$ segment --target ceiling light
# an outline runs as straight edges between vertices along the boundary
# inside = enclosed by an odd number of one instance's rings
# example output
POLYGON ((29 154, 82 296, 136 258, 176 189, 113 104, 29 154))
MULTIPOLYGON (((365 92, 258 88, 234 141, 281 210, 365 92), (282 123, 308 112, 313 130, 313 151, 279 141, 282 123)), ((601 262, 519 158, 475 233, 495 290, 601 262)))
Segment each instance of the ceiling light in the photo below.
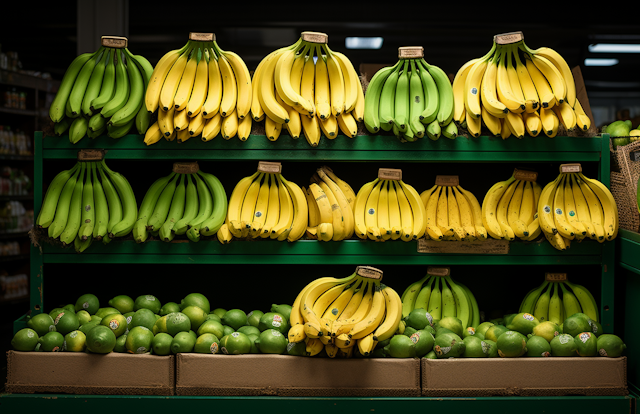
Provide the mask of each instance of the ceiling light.
POLYGON ((584 65, 587 66, 613 66, 619 63, 619 60, 614 58, 609 59, 597 58, 586 58, 584 61, 584 65))
POLYGON ((381 49, 383 42, 383 37, 346 37, 345 42, 345 47, 348 49, 381 49))
POLYGON ((591 44, 588 48, 589 52, 596 53, 640 53, 640 44, 591 44))

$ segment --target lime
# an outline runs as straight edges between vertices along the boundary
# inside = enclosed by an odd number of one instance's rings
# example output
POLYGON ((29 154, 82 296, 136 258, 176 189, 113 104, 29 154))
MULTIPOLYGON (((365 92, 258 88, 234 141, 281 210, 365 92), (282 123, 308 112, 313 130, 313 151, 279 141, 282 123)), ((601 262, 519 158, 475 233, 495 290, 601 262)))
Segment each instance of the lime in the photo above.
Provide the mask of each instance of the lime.
POLYGON ((504 358, 507 357, 518 357, 524 355, 527 351, 527 340, 526 336, 519 332, 510 330, 501 334, 496 342, 499 356, 504 358))
POLYGON ((222 324, 218 321, 214 320, 207 320, 198 328, 197 335, 201 335, 205 333, 211 333, 215 335, 219 338, 224 337, 224 328, 222 324))
POLYGON ((442 318, 438 323, 439 326, 450 330, 457 334, 459 337, 463 337, 463 332, 462 321, 456 317, 448 316, 442 318))
POLYGON ((54 320, 54 322, 57 331, 64 335, 70 332, 79 328, 80 324, 76 314, 68 311, 64 311, 59 313, 54 320))
POLYGON ((166 315, 166 331, 169 335, 174 336, 180 332, 188 332, 191 328, 191 322, 188 316, 181 312, 174 312, 166 315))
POLYGON ((436 355, 435 351, 431 350, 433 351, 428 352, 423 358, 428 359, 437 359, 437 355, 436 355))
POLYGON ((181 353, 185 353, 192 352, 197 338, 193 335, 188 332, 178 332, 174 337, 171 344, 171 350, 173 354, 181 353))
POLYGON ((389 343, 384 349, 385 353, 391 357, 400 358, 414 358, 416 355, 416 346, 413 340, 411 340, 408 336, 402 335, 394 335, 391 339, 389 343))
POLYGON ((90 294, 84 294, 78 298, 76 302, 74 307, 74 311, 77 312, 81 310, 85 310, 90 314, 95 314, 100 307, 99 300, 96 295, 90 294))
POLYGON ((154 338, 153 334, 150 330, 143 326, 136 326, 131 329, 127 335, 127 338, 125 344, 126 348, 129 353, 142 354, 151 351, 151 344, 154 338))
POLYGON ((464 337, 463 341, 465 344, 465 350, 463 356, 470 358, 477 358, 488 357, 488 348, 482 339, 475 336, 475 335, 464 337))
POLYGON ((227 325, 223 325, 223 336, 229 335, 234 332, 236 331, 231 327, 227 325))
POLYGON ((76 312, 75 307, 76 306, 72 304, 68 304, 64 306, 63 307, 62 309, 71 313, 75 313, 76 312))
POLYGON ((237 332, 241 332, 247 335, 253 334, 260 335, 261 332, 257 327, 249 325, 248 325, 238 328, 237 332))
POLYGON ((80 324, 80 326, 91 321, 91 316, 87 311, 83 310, 76 312, 76 317, 77 317, 80 324))
POLYGON ((501 325, 493 325, 487 329, 485 335, 485 339, 487 339, 497 343, 497 340, 499 336, 503 333, 508 331, 508 330, 505 326, 501 325))
POLYGON ((598 352, 601 356, 608 357, 617 357, 622 356, 626 347, 624 343, 621 338, 616 335, 610 334, 601 334, 597 339, 597 344, 598 352))
POLYGON ((207 316, 207 312, 203 309, 198 306, 193 305, 189 305, 182 309, 182 313, 186 315, 189 318, 191 326, 191 330, 197 331, 200 325, 205 321, 207 316))
POLYGON ((289 342, 287 346, 287 353, 288 355, 297 356, 304 356, 306 352, 306 345, 304 341, 302 341, 295 343, 293 342, 289 342))
POLYGON ((591 320, 590 319, 591 331, 592 332, 598 337, 603 333, 602 325, 599 322, 591 320))
POLYGON ((167 318, 168 314, 157 319, 152 329, 152 333, 155 335, 159 333, 167 333, 167 318))
POLYGON ((418 332, 418 330, 412 327, 408 326, 406 326, 403 332, 403 335, 409 337, 417 332, 418 332))
POLYGON ((227 325, 231 327, 236 330, 241 326, 247 325, 247 316, 245 312, 239 309, 232 309, 228 311, 221 317, 223 325, 227 325))
MULTIPOLYGON (((463 339, 470 336, 475 336, 476 334, 476 330, 474 327, 470 326, 465 329, 464 329, 462 333, 462 337, 463 339)), ((481 335, 482 337, 481 339, 485 336, 481 335)))
POLYGON ((507 314, 503 316, 503 325, 508 326, 514 319, 518 314, 507 314))
POLYGON ((160 302, 155 296, 151 295, 142 295, 137 297, 134 303, 134 311, 137 311, 141 309, 149 309, 155 314, 159 313, 162 306, 160 302))
POLYGON ((250 352, 251 348, 251 341, 248 336, 240 332, 234 332, 229 335, 227 335, 221 339, 220 343, 221 347, 221 351, 226 354, 237 355, 246 354, 250 352))
POLYGON ((217 315, 221 318, 222 318, 227 311, 226 309, 221 308, 217 308, 212 311, 211 312, 217 315))
POLYGON ((58 307, 59 308, 55 308, 50 311, 49 314, 54 321, 58 314, 65 311, 65 309, 58 307))
POLYGON ((597 356, 598 354, 597 339, 596 335, 591 332, 583 332, 574 337, 574 341, 576 345, 578 355, 583 357, 592 356, 597 356))
POLYGON ((606 131, 611 137, 625 137, 629 136, 630 130, 632 129, 629 124, 621 120, 617 120, 619 121, 615 121, 607 126, 606 131))
POLYGON ((100 321, 96 320, 97 321, 92 321, 82 325, 78 329, 86 335, 90 329, 91 330, 94 327, 100 325, 100 321))
POLYGON ((168 315, 170 313, 176 312, 180 312, 180 305, 174 302, 166 302, 162 307, 158 313, 162 316, 168 315))
POLYGON ((115 346, 116 340, 116 336, 110 328, 102 325, 97 325, 86 334, 86 347, 88 351, 95 353, 106 354, 112 352, 115 346))
POLYGON ((574 314, 564 320, 563 325, 563 333, 574 337, 579 334, 583 332, 591 331, 592 329, 590 322, 589 324, 590 319, 586 315, 582 314, 574 314))
POLYGON ((27 323, 27 327, 31 328, 36 332, 38 336, 43 336, 47 333, 52 331, 56 331, 56 327, 53 319, 49 314, 45 313, 40 313, 30 318, 27 323))
POLYGON ((64 340, 64 351, 77 352, 81 352, 85 350, 86 346, 86 335, 82 331, 76 330, 65 335, 64 340))
MULTIPOLYGON (((277 329, 280 333, 287 334, 290 328, 289 324, 286 318, 282 314, 274 312, 268 312, 263 315, 260 319, 258 327, 261 333, 262 332, 268 329, 277 329)), ((238 328, 235 329, 238 330, 238 328)))
POLYGON ((11 344, 14 350, 19 351, 33 351, 39 342, 39 337, 35 330, 28 328, 23 328, 16 333, 12 339, 11 344))
POLYGON ((287 321, 289 321, 292 308, 292 306, 288 304, 282 304, 278 305, 276 304, 272 304, 270 311, 275 313, 279 313, 283 315, 287 321))
POLYGON ((126 332, 128 326, 127 322, 126 317, 119 313, 117 314, 107 315, 101 320, 100 325, 107 326, 113 331, 116 336, 116 338, 122 335, 126 332))
POLYGON ((409 337, 415 344, 415 349, 416 357, 421 358, 433 349, 434 344, 435 340, 434 336, 428 331, 423 329, 416 332, 409 337))
POLYGON ((247 335, 251 342, 251 349, 249 353, 254 354, 260 354, 261 352, 256 343, 259 337, 259 334, 252 333, 247 335))
POLYGON ((551 353, 554 357, 557 356, 571 357, 577 355, 577 349, 574 337, 568 334, 560 334, 552 339, 550 343, 551 349, 551 353))
POLYGON ((94 315, 91 315, 91 322, 94 322, 95 321, 99 323, 100 322, 102 318, 98 316, 94 315))
POLYGON ((152 331, 154 325, 157 320, 154 313, 151 310, 144 308, 137 310, 133 316, 129 325, 130 329, 137 326, 143 326, 152 331))
POLYGON ((154 336, 152 343, 152 349, 154 354, 164 356, 171 354, 171 346, 173 339, 173 337, 167 333, 159 333, 154 336))
POLYGON ((442 358, 459 357, 463 355, 466 349, 466 345, 462 339, 458 335, 454 333, 442 333, 435 338, 433 351, 434 350, 438 358, 442 358))
POLYGON ((221 322, 221 318, 217 315, 213 313, 209 313, 206 318, 205 321, 212 320, 216 321, 221 322))
POLYGON ((507 328, 509 330, 518 332, 525 336, 532 333, 534 327, 538 325, 540 322, 536 317, 531 314, 527 313, 520 313, 515 315, 511 322, 505 325, 507 328))
POLYGON ((545 337, 533 335, 528 339, 527 344, 527 357, 547 357, 551 356, 551 347, 549 343, 545 337))
POLYGON ((283 354, 286 350, 288 342, 287 338, 278 330, 274 329, 266 329, 260 333, 259 338, 255 342, 256 346, 257 346, 261 353, 268 354, 283 354))
POLYGON ((248 322, 248 324, 257 328, 258 328, 261 317, 265 314, 262 311, 258 310, 253 310, 247 314, 248 322))
POLYGON ((404 319, 407 327, 411 327, 417 330, 423 330, 427 325, 432 326, 433 324, 433 317, 425 309, 421 308, 417 308, 412 310, 404 319))
POLYGON ((118 309, 111 307, 106 307, 104 308, 99 308, 95 315, 96 316, 100 318, 104 318, 105 316, 116 313, 121 313, 118 309))
POLYGON ((192 352, 201 353, 216 354, 219 350, 219 340, 217 336, 213 334, 209 333, 205 333, 197 338, 192 352))
POLYGON ((549 342, 556 336, 560 334, 560 329, 559 325, 554 322, 548 320, 541 323, 534 327, 532 333, 537 336, 542 337, 549 342))
POLYGON ((181 301, 180 306, 181 310, 183 310, 189 306, 196 306, 204 310, 207 315, 210 311, 210 304, 208 299, 203 295, 199 293, 192 293, 188 295, 181 301))
POLYGON ((125 353, 127 352, 126 343, 127 334, 122 335, 116 339, 116 343, 114 347, 113 352, 121 353, 125 353))
POLYGON ((38 338, 41 345, 40 350, 47 352, 55 352, 62 351, 64 341, 64 337, 61 333, 53 331, 54 332, 49 332, 42 337, 38 338))
POLYGON ((130 296, 124 295, 118 295, 113 298, 108 302, 109 306, 117 309, 123 314, 134 311, 134 300, 130 296))
POLYGON ((485 338, 482 342, 483 346, 485 349, 487 353, 489 358, 495 358, 499 357, 498 353, 497 342, 493 341, 486 339, 485 338))
POLYGON ((483 322, 475 328, 477 334, 478 333, 484 335, 486 338, 486 332, 490 327, 494 325, 493 323, 489 322, 483 322))

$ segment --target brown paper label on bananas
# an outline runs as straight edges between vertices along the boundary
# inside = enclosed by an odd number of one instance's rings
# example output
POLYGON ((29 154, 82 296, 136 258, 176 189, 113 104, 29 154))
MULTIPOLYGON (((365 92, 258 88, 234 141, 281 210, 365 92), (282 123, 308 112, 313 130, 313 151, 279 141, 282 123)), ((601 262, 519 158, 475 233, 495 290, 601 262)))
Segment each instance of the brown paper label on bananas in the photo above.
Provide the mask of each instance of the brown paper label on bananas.
POLYGON ((301 39, 308 42, 322 44, 327 44, 328 42, 328 35, 324 33, 318 32, 317 32, 306 31, 301 33, 301 39))
POLYGON ((128 40, 126 37, 114 36, 102 36, 101 39, 101 45, 105 47, 116 48, 124 48, 128 47, 128 40))
POLYGON ((206 42, 211 42, 216 40, 215 35, 214 33, 206 33, 194 32, 190 32, 189 35, 189 40, 195 41, 206 42))
POLYGON ((402 170, 398 169, 380 168, 378 174, 378 179, 383 180, 402 180, 402 170))
POLYGON ((459 176, 455 175, 438 175, 435 180, 435 184, 441 186, 459 186, 459 176))
POLYGON ((258 172, 269 173, 281 173, 282 169, 282 167, 281 163, 277 162, 266 162, 260 161, 258 167, 258 172))
POLYGON ((517 31, 515 32, 510 32, 497 35, 494 36, 494 41, 496 44, 503 45, 516 43, 525 39, 522 31, 517 31))
POLYGON ((428 266, 427 270, 427 274, 430 275, 436 276, 445 277, 450 275, 450 268, 448 267, 442 267, 428 266))
POLYGON ((99 161, 103 160, 107 150, 101 149, 84 149, 78 151, 77 160, 80 161, 99 161))
POLYGON ((377 280, 381 280, 383 275, 382 271, 376 268, 368 266, 358 266, 356 269, 356 274, 359 276, 363 277, 377 280))
POLYGON ((538 173, 534 171, 522 170, 515 168, 513 174, 515 179, 518 180, 535 182, 537 179, 538 173))
POLYGON ((555 282, 566 281, 567 279, 567 274, 565 273, 545 273, 545 279, 546 281, 555 282))
POLYGON ((417 249, 417 253, 438 254, 447 254, 451 253, 468 254, 499 254, 503 255, 509 253, 509 240, 499 240, 489 239, 481 241, 439 241, 423 238, 418 240, 417 249))
POLYGON ((199 166, 197 162, 198 161, 194 162, 177 162, 173 164, 173 172, 177 173, 178 174, 190 174, 197 173, 199 170, 199 166))
POLYGON ((421 46, 412 46, 410 47, 399 47, 398 50, 398 58, 409 58, 407 59, 416 58, 423 58, 424 56, 424 48, 421 46))
POLYGON ((579 163, 572 163, 570 164, 564 164, 560 165, 560 172, 563 173, 577 173, 582 172, 581 164, 579 163))

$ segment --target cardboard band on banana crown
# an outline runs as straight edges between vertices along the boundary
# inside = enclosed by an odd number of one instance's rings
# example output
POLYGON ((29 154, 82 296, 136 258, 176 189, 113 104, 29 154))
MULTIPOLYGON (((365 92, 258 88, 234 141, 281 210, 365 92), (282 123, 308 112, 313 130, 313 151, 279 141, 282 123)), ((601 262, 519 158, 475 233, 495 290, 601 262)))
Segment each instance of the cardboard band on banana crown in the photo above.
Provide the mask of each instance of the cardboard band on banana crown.
POLYGON ((561 164, 559 168, 560 172, 563 173, 578 173, 582 172, 581 164, 579 163, 571 163, 569 164, 561 164))
POLYGON ((373 267, 367 266, 357 266, 356 270, 356 274, 359 276, 366 278, 377 280, 382 280, 383 274, 382 270, 373 267))
POLYGON ((101 36, 101 46, 112 48, 120 48, 120 49, 128 47, 128 40, 126 37, 116 36, 101 36))
POLYGON ((301 39, 304 41, 312 43, 323 44, 327 44, 328 42, 328 35, 324 33, 318 32, 306 31, 301 33, 301 39))
POLYGON ((424 56, 424 48, 421 46, 408 46, 404 47, 398 47, 398 58, 402 59, 423 58, 424 56))
POLYGON ((257 170, 258 172, 269 173, 275 173, 280 174, 282 171, 282 164, 279 162, 268 162, 260 161, 258 165, 258 169, 257 170))
POLYGON ((535 182, 536 181, 538 176, 538 172, 526 170, 520 170, 522 169, 515 168, 513 174, 515 179, 518 180, 535 182))
POLYGON ((400 169, 380 168, 378 172, 378 179, 383 180, 398 180, 396 181, 402 180, 402 170, 400 169))
POLYGON ((78 151, 77 160, 80 161, 102 161, 106 154, 107 150, 103 149, 83 149, 78 151))
POLYGON ((435 180, 435 184, 439 186, 459 186, 459 176, 457 175, 438 175, 435 180))
POLYGON ((190 174, 197 173, 199 170, 199 166, 197 161, 193 162, 177 162, 173 164, 173 172, 174 172, 178 174, 190 174))
POLYGON ((445 277, 450 275, 450 268, 448 267, 444 267, 428 266, 427 270, 427 274, 432 276, 436 276, 445 277))
POLYGON ((496 44, 503 45, 516 43, 524 40, 524 36, 522 31, 514 31, 516 32, 511 32, 500 34, 494 36, 494 41, 496 44))
POLYGON ((191 32, 190 32, 189 35, 189 40, 195 41, 206 42, 211 42, 216 40, 216 37, 214 33, 191 32))
POLYGON ((546 274, 545 272, 545 280, 551 282, 562 282, 567 280, 567 274, 565 273, 551 273, 547 272, 546 274))

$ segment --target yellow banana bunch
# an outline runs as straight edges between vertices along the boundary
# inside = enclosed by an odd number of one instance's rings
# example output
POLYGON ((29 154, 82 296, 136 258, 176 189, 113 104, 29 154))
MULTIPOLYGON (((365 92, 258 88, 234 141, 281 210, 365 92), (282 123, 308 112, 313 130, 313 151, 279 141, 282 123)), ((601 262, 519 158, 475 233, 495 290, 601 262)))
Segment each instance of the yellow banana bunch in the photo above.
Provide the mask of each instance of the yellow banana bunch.
POLYGON ((327 44, 327 36, 321 33, 303 32, 300 39, 294 44, 274 51, 263 59, 255 70, 253 80, 255 86, 251 110, 252 117, 256 122, 264 119, 267 138, 273 142, 278 139, 282 130, 286 130, 293 139, 298 139, 302 133, 311 147, 317 146, 323 133, 328 139, 335 139, 340 131, 351 139, 356 137, 358 129, 357 122, 363 120, 364 96, 361 83, 358 75, 349 59, 341 53, 332 51, 327 44))
POLYGON ((236 136, 243 141, 249 138, 253 121, 249 115, 252 99, 252 81, 247 67, 243 60, 234 52, 222 50, 217 43, 214 35, 192 33, 188 42, 183 48, 171 51, 164 55, 153 70, 145 96, 146 110, 150 113, 157 113, 157 122, 149 127, 145 135, 144 142, 148 145, 154 144, 162 138, 184 142, 192 137, 200 136, 203 141, 208 141, 220 135, 227 140, 236 136))
POLYGON ((568 248, 571 240, 580 241, 585 238, 594 239, 601 243, 615 238, 618 231, 618 215, 617 206, 609 189, 603 184, 597 180, 588 178, 580 172, 561 172, 556 179, 545 186, 541 193, 537 208, 540 227, 545 236, 554 247, 559 250, 564 250, 568 248))
POLYGON ((500 35, 496 36, 491 50, 483 57, 470 60, 459 69, 453 81, 453 88, 455 100, 454 121, 459 125, 465 125, 470 135, 478 137, 483 124, 492 135, 505 139, 512 135, 522 139, 527 134, 534 137, 542 132, 550 138, 556 137, 560 123, 569 132, 577 127, 585 132, 591 125, 589 117, 585 115, 576 96, 575 82, 571 70, 562 56, 552 49, 545 47, 533 50, 524 43, 524 36, 520 33, 516 42, 508 43, 501 41, 500 35))
POLYGON ((298 240, 305 234, 309 217, 307 198, 303 189, 293 182, 285 179, 280 173, 262 172, 258 171, 252 175, 244 178, 237 183, 230 197, 226 217, 226 222, 223 231, 229 231, 229 235, 220 240, 225 243, 231 242, 231 238, 242 239, 270 238, 282 241, 287 240, 291 242, 298 240))
POLYGON ((390 338, 397 330, 402 318, 402 300, 395 290, 380 283, 383 272, 369 267, 358 267, 353 274, 345 278, 324 277, 314 280, 302 289, 293 304, 290 317, 290 330, 288 334, 289 342, 314 341, 322 343, 329 357, 351 357, 354 349, 363 356, 370 356, 378 343, 390 338))
POLYGON ((541 231, 538 213, 538 203, 541 197, 542 188, 535 180, 527 179, 521 179, 520 173, 517 169, 508 180, 496 183, 488 191, 484 198, 481 209, 482 219, 488 235, 495 239, 515 240, 516 237, 522 240, 530 241, 535 239, 539 236, 541 231))
POLYGON ((470 192, 457 185, 453 186, 443 185, 436 185, 420 194, 425 211, 426 223, 426 234, 431 240, 462 241, 485 240, 487 236, 487 231, 483 222, 481 207, 476 197, 470 192))

